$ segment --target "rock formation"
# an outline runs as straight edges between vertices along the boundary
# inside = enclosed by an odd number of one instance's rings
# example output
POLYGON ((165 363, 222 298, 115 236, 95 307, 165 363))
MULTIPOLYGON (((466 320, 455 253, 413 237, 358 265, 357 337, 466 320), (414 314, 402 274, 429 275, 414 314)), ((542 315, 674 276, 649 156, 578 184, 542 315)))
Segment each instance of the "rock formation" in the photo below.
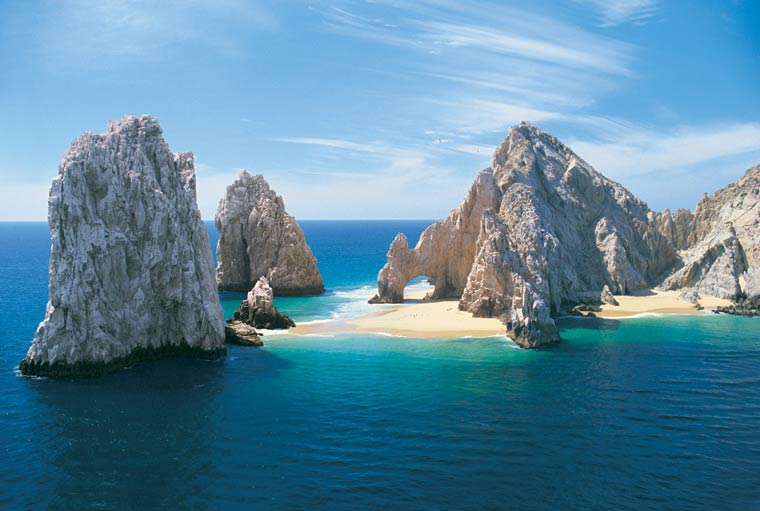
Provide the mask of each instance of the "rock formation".
POLYGON ((265 277, 261 277, 253 288, 248 294, 246 299, 242 301, 239 308, 234 314, 234 320, 241 321, 256 328, 269 329, 286 329, 296 325, 291 318, 279 312, 273 303, 273 291, 265 277))
POLYGON ((253 326, 238 320, 230 319, 225 326, 225 334, 226 342, 233 344, 244 346, 253 346, 258 347, 263 346, 263 342, 261 339, 260 334, 253 326))
POLYGON ((45 317, 20 368, 25 375, 86 375, 112 370, 140 360, 180 354, 214 358, 224 354, 224 322, 214 279, 213 261, 208 236, 196 204, 194 165, 192 153, 171 154, 156 118, 128 116, 110 124, 105 134, 84 133, 67 151, 52 184, 49 199, 49 223, 51 234, 51 254, 49 272, 49 300, 45 317))
POLYGON ((300 295, 319 294, 324 291, 322 278, 318 270, 316 260, 307 244, 302 230, 293 217, 286 212, 282 198, 273 191, 261 175, 252 176, 245 169, 227 189, 225 197, 221 200, 215 218, 216 226, 220 234, 217 249, 218 266, 217 271, 217 280, 220 290, 247 291, 263 276, 267 278, 276 295, 300 295))
POLYGON ((616 293, 625 293, 652 285, 677 261, 675 247, 646 205, 623 187, 601 175, 554 137, 524 122, 511 129, 508 136, 495 152, 491 167, 480 173, 464 202, 443 221, 437 222, 424 231, 416 247, 410 250, 403 235, 396 236, 388 254, 388 261, 378 275, 378 293, 373 302, 399 302, 403 300, 403 289, 409 280, 419 275, 428 275, 435 284, 435 297, 460 296, 459 308, 477 316, 502 318, 512 339, 525 347, 533 347, 560 340, 554 318, 593 296, 599 298, 604 287, 616 293))
POLYGON ((680 260, 674 272, 661 284, 664 289, 690 289, 702 294, 711 295, 736 301, 747 299, 753 301, 760 297, 760 281, 757 276, 760 265, 760 165, 748 170, 740 180, 701 200, 690 220, 684 241, 681 245, 680 260))

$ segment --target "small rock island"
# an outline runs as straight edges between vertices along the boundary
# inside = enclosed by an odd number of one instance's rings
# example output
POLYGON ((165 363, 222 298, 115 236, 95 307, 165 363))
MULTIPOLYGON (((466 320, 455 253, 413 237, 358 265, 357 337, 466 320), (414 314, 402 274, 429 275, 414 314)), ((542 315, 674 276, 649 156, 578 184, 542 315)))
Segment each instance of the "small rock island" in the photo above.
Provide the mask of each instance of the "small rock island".
POLYGON ((247 295, 246 299, 242 300, 239 307, 225 327, 227 341, 234 344, 259 346, 264 345, 256 329, 287 329, 295 326, 294 321, 289 317, 279 312, 273 303, 273 292, 265 276, 261 277, 253 288, 247 295))
POLYGON ((221 199, 215 218, 215 224, 220 234, 217 249, 218 266, 217 271, 217 281, 220 290, 249 292, 261 276, 266 277, 275 295, 288 296, 321 294, 324 290, 323 280, 317 267, 317 262, 305 239, 303 231, 294 218, 286 212, 282 197, 272 190, 261 175, 251 175, 244 169, 227 189, 225 197, 221 199))
POLYGON ((156 119, 151 116, 129 116, 109 124, 106 134, 85 133, 72 144, 61 163, 49 194, 49 223, 51 234, 51 255, 49 269, 49 300, 45 317, 38 328, 26 357, 19 366, 23 375, 79 376, 92 375, 118 369, 139 361, 174 355, 215 358, 225 354, 224 319, 218 296, 208 235, 197 206, 193 154, 171 153, 156 119))

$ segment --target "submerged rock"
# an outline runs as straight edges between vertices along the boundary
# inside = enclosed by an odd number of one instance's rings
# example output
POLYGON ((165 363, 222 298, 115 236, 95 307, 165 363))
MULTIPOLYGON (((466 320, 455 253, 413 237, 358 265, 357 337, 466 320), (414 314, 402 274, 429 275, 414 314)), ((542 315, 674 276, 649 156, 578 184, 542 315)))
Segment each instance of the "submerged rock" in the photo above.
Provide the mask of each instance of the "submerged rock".
POLYGON ((234 314, 234 319, 243 322, 256 328, 269 329, 287 329, 296 325, 291 318, 279 312, 273 303, 273 291, 265 277, 261 277, 253 288, 248 294, 246 299, 242 301, 238 309, 234 314))
POLYGON ((262 275, 266 277, 276 295, 300 295, 321 294, 325 289, 314 257, 306 241, 302 230, 294 218, 285 211, 283 199, 272 190, 261 175, 253 176, 244 170, 227 189, 225 196, 220 202, 215 219, 216 226, 220 234, 217 249, 218 265, 216 277, 221 290, 249 291, 262 275))
POLYGON ((49 300, 45 316, 19 369, 26 375, 90 375, 120 368, 138 361, 172 355, 188 355, 213 359, 224 354, 224 322, 214 278, 213 260, 207 233, 196 204, 194 165, 192 153, 171 154, 156 118, 128 116, 110 124, 105 134, 84 133, 67 151, 52 184, 49 199, 49 223, 51 234, 51 254, 49 270, 49 300))

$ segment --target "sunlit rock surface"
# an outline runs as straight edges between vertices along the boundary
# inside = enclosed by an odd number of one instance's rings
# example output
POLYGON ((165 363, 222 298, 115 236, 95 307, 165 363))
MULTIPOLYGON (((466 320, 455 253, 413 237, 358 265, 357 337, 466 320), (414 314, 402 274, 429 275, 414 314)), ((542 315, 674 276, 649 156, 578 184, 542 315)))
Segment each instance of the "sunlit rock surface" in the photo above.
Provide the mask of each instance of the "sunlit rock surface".
POLYGON ((527 123, 511 128, 508 136, 496 150, 491 167, 480 173, 464 202, 445 219, 432 225, 425 231, 414 249, 409 249, 405 237, 397 236, 390 248, 387 264, 379 272, 377 302, 398 302, 403 300, 403 290, 408 281, 419 275, 428 275, 436 286, 435 295, 460 297, 460 308, 479 316, 500 318, 505 322, 508 334, 523 347, 533 347, 560 340, 554 317, 593 296, 599 298, 605 285, 610 292, 623 294, 652 285, 677 262, 676 248, 652 219, 650 209, 622 186, 604 177, 554 137, 527 123))
POLYGON ((46 314, 20 367, 24 374, 53 375, 88 375, 115 369, 140 360, 178 354, 213 358, 224 354, 224 322, 215 282, 212 254, 207 233, 196 204, 195 177, 192 153, 171 153, 156 119, 150 116, 128 116, 110 125, 104 134, 84 133, 67 151, 52 184, 49 199, 49 224, 51 232, 51 255, 49 271, 49 301, 46 314))
POLYGON ((218 266, 217 277, 219 289, 248 292, 262 276, 266 277, 276 295, 303 295, 318 294, 324 292, 324 285, 314 256, 306 241, 302 230, 293 217, 286 212, 282 198, 273 191, 261 175, 252 175, 243 170, 227 189, 225 196, 220 202, 215 219, 216 226, 220 234, 217 249, 218 266))

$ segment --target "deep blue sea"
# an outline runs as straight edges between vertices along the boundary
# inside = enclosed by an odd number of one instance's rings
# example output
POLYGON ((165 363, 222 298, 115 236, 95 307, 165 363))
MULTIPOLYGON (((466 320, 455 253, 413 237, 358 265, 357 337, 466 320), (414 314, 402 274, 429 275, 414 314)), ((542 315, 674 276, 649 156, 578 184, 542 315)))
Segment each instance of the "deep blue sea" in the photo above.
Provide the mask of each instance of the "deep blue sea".
MULTIPOLYGON (((15 371, 46 308, 49 244, 47 224, 0 224, 0 509, 125 509, 296 509, 353 510, 368 509, 663 510, 760 510, 760 320, 716 315, 656 317, 620 320, 567 319, 560 322, 563 344, 534 352, 521 350, 505 338, 426 340, 368 335, 295 337, 287 335, 266 336, 264 349, 233 347, 222 361, 171 360, 149 363, 93 380, 26 379, 15 371)), ((322 297, 278 299, 277 305, 299 322, 362 313, 392 236, 403 230, 413 243, 428 222, 302 222, 329 291, 322 297)), ((232 313, 242 295, 224 294, 225 312, 232 313)))

